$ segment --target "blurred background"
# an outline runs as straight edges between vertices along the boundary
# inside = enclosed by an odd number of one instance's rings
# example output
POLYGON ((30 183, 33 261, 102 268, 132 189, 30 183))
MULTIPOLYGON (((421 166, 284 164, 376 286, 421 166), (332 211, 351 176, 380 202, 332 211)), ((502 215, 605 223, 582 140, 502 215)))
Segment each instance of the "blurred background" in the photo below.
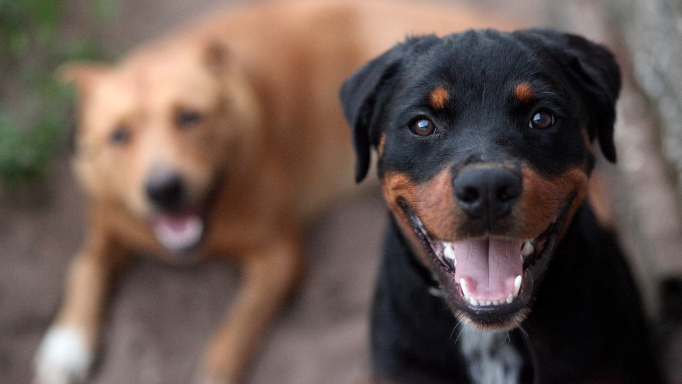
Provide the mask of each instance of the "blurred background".
MULTIPOLYGON (((67 60, 82 59, 112 61, 131 48, 209 10, 247 1, 213 0, 0 0, 0 383, 29 383, 31 358, 57 306, 68 261, 79 245, 82 233, 83 198, 73 182, 68 163, 68 134, 73 129, 72 91, 59 87, 52 74, 58 65, 67 60)), ((474 0, 468 1, 533 26, 552 27, 574 32, 608 45, 616 52, 624 73, 624 88, 620 99, 616 138, 618 165, 599 164, 616 228, 629 252, 662 345, 661 355, 674 383, 682 383, 682 227, 682 28, 682 0, 474 0)), ((307 253, 312 267, 303 289, 270 334, 248 383, 362 383, 368 374, 367 317, 386 214, 381 198, 376 194, 340 204, 309 231, 307 253)), ((216 263, 181 269, 142 259, 124 274, 115 291, 105 333, 103 356, 92 383, 188 383, 207 340, 229 304, 237 282, 236 272, 228 266, 216 263)))

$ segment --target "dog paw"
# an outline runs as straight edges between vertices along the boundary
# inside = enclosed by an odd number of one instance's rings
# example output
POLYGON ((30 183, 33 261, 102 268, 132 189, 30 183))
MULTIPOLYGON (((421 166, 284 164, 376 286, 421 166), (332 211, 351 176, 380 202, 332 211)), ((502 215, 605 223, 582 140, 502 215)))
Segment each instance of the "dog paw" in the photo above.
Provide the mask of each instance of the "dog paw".
POLYGON ((41 343, 34 359, 34 384, 70 384, 84 382, 93 360, 93 354, 87 346, 86 337, 80 329, 54 326, 48 330, 41 343))

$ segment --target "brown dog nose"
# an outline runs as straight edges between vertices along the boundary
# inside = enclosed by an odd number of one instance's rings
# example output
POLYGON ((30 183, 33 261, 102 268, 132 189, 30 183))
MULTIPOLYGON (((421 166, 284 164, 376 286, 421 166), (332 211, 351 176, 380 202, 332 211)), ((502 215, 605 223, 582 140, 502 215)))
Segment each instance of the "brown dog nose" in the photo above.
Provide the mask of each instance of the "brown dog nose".
POLYGON ((145 191, 149 200, 154 204, 163 209, 170 209, 175 208, 182 203, 184 194, 184 187, 182 179, 178 173, 171 171, 158 171, 151 174, 146 181, 145 186, 145 191))
POLYGON ((509 214, 520 196, 522 191, 522 181, 519 174, 502 166, 492 166, 483 165, 479 166, 471 166, 460 172, 453 182, 455 198, 460 207, 472 218, 487 220, 489 225, 509 214))

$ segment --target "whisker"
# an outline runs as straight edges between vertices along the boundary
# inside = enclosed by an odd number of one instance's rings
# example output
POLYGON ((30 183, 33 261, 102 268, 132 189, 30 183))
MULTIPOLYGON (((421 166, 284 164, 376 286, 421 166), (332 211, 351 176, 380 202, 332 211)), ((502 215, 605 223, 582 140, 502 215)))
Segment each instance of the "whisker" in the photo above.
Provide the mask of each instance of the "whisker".
POLYGON ((460 323, 458 322, 457 322, 450 335, 450 340, 452 340, 452 337, 456 329, 459 327, 460 323))
POLYGON ((527 339, 529 339, 529 335, 521 325, 518 326, 519 329, 525 337, 527 339))
POLYGON ((462 334, 465 330, 465 327, 462 327, 462 328, 458 334, 457 338, 455 339, 455 343, 457 343, 462 334))

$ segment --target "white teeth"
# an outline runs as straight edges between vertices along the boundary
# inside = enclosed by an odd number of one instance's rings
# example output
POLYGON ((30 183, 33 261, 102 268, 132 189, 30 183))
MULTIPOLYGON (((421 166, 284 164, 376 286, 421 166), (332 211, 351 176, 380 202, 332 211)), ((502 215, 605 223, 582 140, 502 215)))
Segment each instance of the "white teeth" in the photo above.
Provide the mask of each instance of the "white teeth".
POLYGON ((515 280, 515 284, 514 293, 510 293, 506 299, 493 300, 477 299, 473 298, 467 286, 465 278, 461 278, 459 283, 464 297, 465 301, 470 303, 473 306, 496 306, 501 305, 506 303, 509 304, 513 302, 513 301, 518 295, 520 288, 522 278, 519 274, 515 280))
POLYGON ((530 255, 534 252, 534 247, 531 242, 532 241, 528 240, 524 242, 522 247, 521 252, 522 257, 526 257, 530 255))
POLYGON ((514 289, 513 296, 515 299, 518 295, 520 290, 522 280, 522 276, 520 275, 518 275, 515 280, 514 283, 514 289))
POLYGON ((465 300, 468 301, 470 300, 470 294, 467 287, 464 279, 462 279, 464 278, 460 279, 460 286, 462 290, 464 297, 465 300))
POLYGON ((454 266, 456 267, 457 263, 455 255, 454 247, 453 249, 452 244, 453 243, 445 242, 444 245, 445 246, 444 251, 444 256, 449 259, 453 261, 454 266))

